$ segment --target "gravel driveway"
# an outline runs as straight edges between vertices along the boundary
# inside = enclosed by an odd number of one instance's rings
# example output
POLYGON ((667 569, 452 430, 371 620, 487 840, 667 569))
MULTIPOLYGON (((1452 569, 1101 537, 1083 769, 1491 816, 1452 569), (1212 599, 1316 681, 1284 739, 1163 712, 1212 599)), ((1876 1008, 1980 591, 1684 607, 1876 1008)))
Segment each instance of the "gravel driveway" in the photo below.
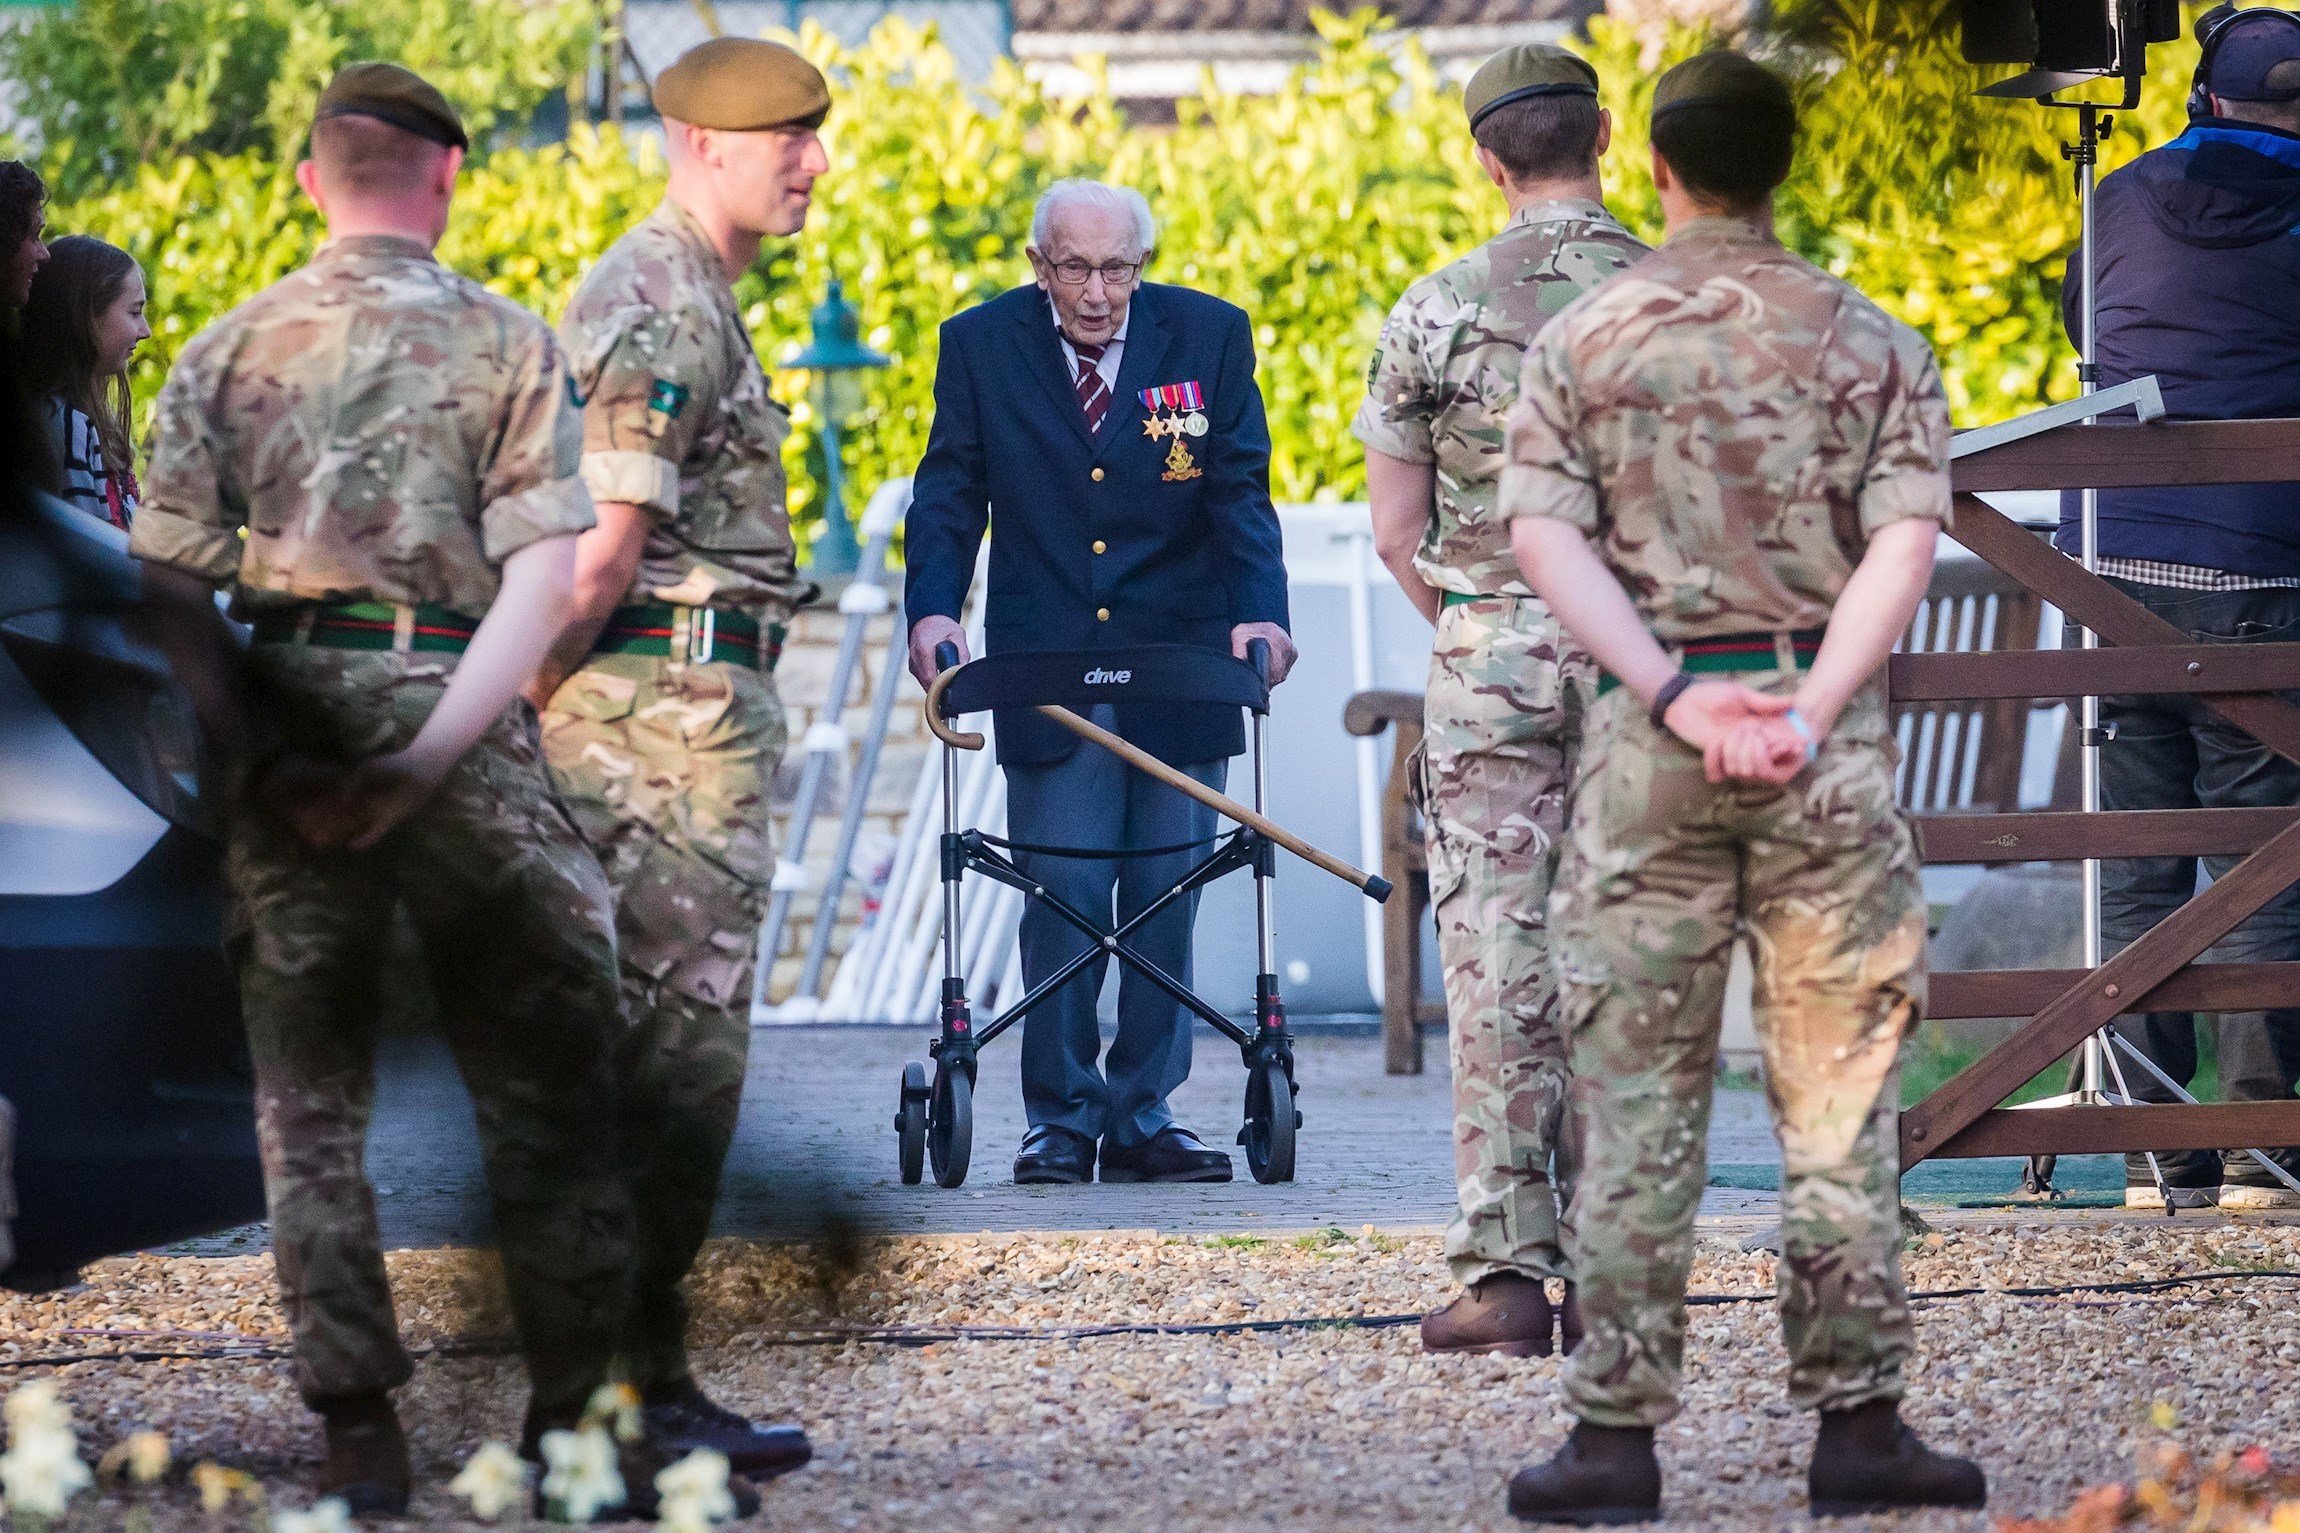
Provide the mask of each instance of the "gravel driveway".
MULTIPOLYGON (((698 1275, 699 1364, 721 1397, 806 1422, 821 1450, 816 1466, 769 1488, 759 1527, 790 1529, 1501 1529, 1506 1475, 1553 1446, 1563 1431, 1552 1361, 1423 1357, 1409 1327, 1361 1323, 1419 1311, 1447 1288, 1436 1239, 1357 1230, 1280 1238, 1055 1233, 865 1239, 836 1267, 812 1248, 718 1241, 698 1275), (1155 1323, 1229 1326, 1312 1317, 1344 1324, 1197 1335, 1060 1335, 1065 1328, 1155 1323)), ((1957 1215, 1911 1252, 1912 1287, 1985 1291, 1922 1303, 1911 1416, 1941 1444, 1985 1459, 2003 1511, 2041 1512, 2124 1470, 2161 1402, 2196 1447, 2255 1441, 2300 1456, 2298 1280, 2262 1274, 2300 1270, 2300 1228, 2216 1217, 2144 1221, 2065 1214, 1997 1219, 1957 1215), (2017 1297, 2011 1286, 2138 1281, 2190 1272, 2209 1280, 2160 1292, 2017 1297)), ((1780 1401, 1783 1360, 1768 1292, 1771 1258, 1741 1252, 1749 1219, 1706 1222, 1695 1291, 1753 1299, 1694 1311, 1687 1412, 1662 1433, 1674 1526, 1755 1530, 1804 1525, 1800 1482, 1812 1426, 1780 1401)), ((101 1264, 81 1291, 45 1298, 0 1297, 0 1361, 10 1379, 39 1376, 60 1351, 217 1350, 239 1336, 276 1349, 281 1333, 264 1255, 221 1258, 142 1257, 101 1264)), ((184 1461, 206 1457, 255 1471, 285 1504, 302 1505, 319 1440, 276 1356, 142 1362, 86 1361, 59 1370, 92 1452, 142 1422, 167 1430, 184 1461)), ((403 1398, 424 1480, 418 1512, 446 1524, 455 1508, 438 1486, 479 1442, 514 1430, 522 1396, 507 1358, 427 1355, 403 1398)), ((506 1329, 491 1258, 458 1251, 394 1254, 403 1326, 423 1345, 498 1342, 506 1329)), ((210 1528, 179 1483, 161 1494, 159 1527, 210 1528)), ((1986 1519, 1937 1515, 1878 1526, 1976 1530, 1986 1519)))

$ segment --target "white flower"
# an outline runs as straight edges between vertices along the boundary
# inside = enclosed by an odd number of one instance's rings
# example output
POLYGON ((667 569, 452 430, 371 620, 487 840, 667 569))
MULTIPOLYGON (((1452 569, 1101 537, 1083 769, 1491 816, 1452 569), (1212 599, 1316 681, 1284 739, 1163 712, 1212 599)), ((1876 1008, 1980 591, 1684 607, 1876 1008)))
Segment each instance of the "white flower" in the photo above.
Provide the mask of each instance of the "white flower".
POLYGON ((44 1378, 19 1387, 11 1392, 0 1406, 0 1413, 4 1413, 11 1440, 25 1434, 43 1431, 69 1433, 72 1428, 70 1409, 63 1399, 56 1383, 52 1378, 44 1378))
POLYGON ((656 1474, 654 1484, 661 1499, 661 1522, 675 1533, 699 1533, 714 1521, 732 1517, 737 1507, 729 1487, 729 1461, 716 1450, 698 1449, 656 1474))
POLYGON ((485 1521, 493 1521, 518 1504, 526 1494, 527 1466, 512 1449, 498 1442, 489 1442, 480 1448, 450 1484, 449 1491, 469 1502, 475 1516, 485 1521))
POLYGON ((599 1386, 587 1404, 578 1428, 597 1426, 611 1426, 615 1436, 625 1443, 637 1442, 643 1434, 638 1392, 627 1382, 612 1382, 599 1386))
POLYGON ((547 1467, 541 1487, 546 1499, 557 1504, 568 1520, 588 1523, 600 1509, 622 1504, 627 1492, 619 1470, 615 1441, 603 1427, 591 1426, 578 1431, 556 1430, 544 1433, 540 1445, 547 1467))
POLYGON ((165 1475, 171 1463, 171 1446, 166 1434, 146 1429, 132 1435, 125 1441, 127 1466, 132 1479, 141 1484, 154 1484, 165 1475))
POLYGON ((316 1502, 308 1512, 279 1511, 271 1519, 271 1533, 355 1533, 347 1504, 342 1498, 328 1497, 316 1502))
POLYGON ((74 1438, 69 1429, 37 1428, 28 1430, 20 1426, 13 1431, 10 1449, 0 1456, 0 1487, 14 1513, 54 1517, 62 1514, 71 1498, 92 1483, 92 1475, 77 1454, 74 1438))

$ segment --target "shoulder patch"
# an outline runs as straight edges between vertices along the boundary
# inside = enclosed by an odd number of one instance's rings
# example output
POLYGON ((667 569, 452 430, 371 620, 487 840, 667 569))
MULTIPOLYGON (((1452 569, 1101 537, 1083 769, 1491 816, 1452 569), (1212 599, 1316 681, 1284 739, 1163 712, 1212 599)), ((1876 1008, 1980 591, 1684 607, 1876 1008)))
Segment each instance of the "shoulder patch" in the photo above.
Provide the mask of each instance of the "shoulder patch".
POLYGON ((689 389, 684 385, 668 380, 659 379, 654 384, 649 395, 648 406, 650 410, 659 412, 674 420, 681 414, 689 397, 689 389))

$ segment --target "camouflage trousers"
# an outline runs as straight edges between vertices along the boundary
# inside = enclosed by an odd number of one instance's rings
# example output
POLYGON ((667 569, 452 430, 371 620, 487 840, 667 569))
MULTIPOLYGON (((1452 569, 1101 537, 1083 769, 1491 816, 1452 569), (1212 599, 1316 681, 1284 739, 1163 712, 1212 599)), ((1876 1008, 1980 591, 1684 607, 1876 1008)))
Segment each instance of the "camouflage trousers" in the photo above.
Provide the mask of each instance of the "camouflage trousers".
POLYGON ((1448 1008, 1458 1206, 1444 1244, 1452 1276, 1466 1286, 1498 1272, 1569 1277, 1558 1239, 1558 1197, 1570 1194, 1574 1157, 1569 1135, 1563 1135, 1569 1079, 1545 912, 1594 670, 1538 599, 1497 596, 1446 605, 1439 616, 1426 694, 1421 793, 1431 890, 1448 1008))
POLYGON ((554 781, 615 890, 623 995, 629 1026, 622 1055, 627 1094, 626 1138, 638 1224, 630 1311, 620 1356, 631 1380, 644 1389, 687 1378, 685 1279, 706 1236, 741 1103, 750 1037, 749 996, 753 950, 774 863, 768 789, 787 737, 783 712, 770 679, 753 669, 721 662, 678 664, 661 657, 602 654, 567 680, 542 721, 544 746, 554 781))
MULTIPOLYGON (((1635 694, 1617 688, 1594 705, 1552 914, 1584 1160, 1565 1226, 1588 1336, 1565 1366, 1569 1402, 1581 1419, 1608 1427, 1658 1424, 1677 1411, 1694 1221, 1706 1178, 1706 1144, 1730 947, 1745 935, 1755 950, 1755 1011, 1772 1117, 1783 1148, 1781 1302, 1794 1404, 1833 1410, 1900 1396, 1912 1329, 1899 1264, 1896 1061, 1922 1010, 1925 913, 1913 836, 1894 799, 1895 753, 1879 688, 1854 698, 1814 764, 1784 788, 1706 782, 1700 754, 1654 729, 1635 694)), ((1789 682, 1771 673, 1745 679, 1769 689, 1789 682)))
MULTIPOLYGON (((397 904, 420 932, 445 1034, 473 1100, 511 1305, 533 1382, 532 1425, 570 1423, 610 1368, 625 1302, 631 1235, 630 1197, 620 1171, 613 1053, 622 1031, 616 993, 610 890, 548 786, 532 711, 517 703, 453 770, 438 791, 374 850, 316 853, 279 819, 248 803, 232 817, 225 868, 232 898, 231 938, 255 1069, 257 1121, 278 1279, 295 1343, 298 1387, 315 1409, 407 1381, 411 1364, 398 1336, 363 1156, 374 1100, 374 1058, 385 946, 397 904)), ((444 690, 447 657, 257 645, 252 663, 293 744, 359 759, 405 746, 444 690)))

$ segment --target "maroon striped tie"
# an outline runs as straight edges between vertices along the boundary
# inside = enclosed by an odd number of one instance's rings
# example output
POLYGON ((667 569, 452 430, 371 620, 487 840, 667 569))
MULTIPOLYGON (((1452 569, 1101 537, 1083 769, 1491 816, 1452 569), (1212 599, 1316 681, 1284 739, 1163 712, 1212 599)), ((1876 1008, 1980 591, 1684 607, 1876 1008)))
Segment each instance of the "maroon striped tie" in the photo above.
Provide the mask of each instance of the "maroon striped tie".
POLYGON ((1092 345, 1071 341, 1070 345, 1077 358, 1076 392, 1091 434, 1098 431, 1107 413, 1111 397, 1109 389, 1097 367, 1106 350, 1106 345, 1092 345))

